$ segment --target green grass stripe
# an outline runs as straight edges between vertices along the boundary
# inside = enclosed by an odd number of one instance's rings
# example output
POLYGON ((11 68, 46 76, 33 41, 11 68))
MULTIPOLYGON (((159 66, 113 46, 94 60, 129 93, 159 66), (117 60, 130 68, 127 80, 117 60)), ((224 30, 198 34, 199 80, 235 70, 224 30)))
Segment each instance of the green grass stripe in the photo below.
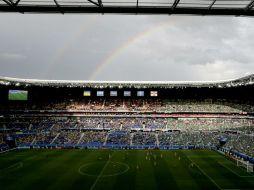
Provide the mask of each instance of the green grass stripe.
MULTIPOLYGON (((219 164, 217 162, 216 157, 209 157, 209 155, 206 159, 205 156, 206 153, 201 151, 199 154, 201 155, 201 157, 196 159, 196 163, 197 161, 199 166, 210 178, 210 179, 214 181, 220 188, 225 189, 239 189, 248 187, 249 185, 246 180, 243 179, 236 175, 230 171, 226 169, 219 164)), ((222 155, 218 155, 217 160, 219 157, 225 159, 222 155)), ((216 155, 218 153, 213 152, 213 154, 215 154, 216 155)))
POLYGON ((96 190, 101 189, 114 190, 126 190, 130 189, 143 190, 172 189, 177 189, 181 190, 190 189, 196 190, 229 189, 254 189, 254 181, 253 174, 249 174, 242 169, 238 168, 235 163, 218 153, 213 151, 197 150, 48 150, 17 150, 0 155, 0 178, 1 190, 26 190, 30 189, 43 190, 47 189, 52 190, 58 189, 65 190, 69 189, 74 190, 89 189, 96 190), (84 175, 80 171, 85 172, 84 175))
POLYGON ((121 190, 124 190, 135 189, 136 185, 136 170, 135 166, 137 165, 137 154, 130 150, 131 151, 127 150, 124 152, 120 151, 116 151, 113 158, 113 161, 116 161, 121 162, 129 166, 129 170, 121 175, 119 175, 115 176, 114 185, 113 183, 112 189, 118 190, 120 186, 121 188, 121 190))

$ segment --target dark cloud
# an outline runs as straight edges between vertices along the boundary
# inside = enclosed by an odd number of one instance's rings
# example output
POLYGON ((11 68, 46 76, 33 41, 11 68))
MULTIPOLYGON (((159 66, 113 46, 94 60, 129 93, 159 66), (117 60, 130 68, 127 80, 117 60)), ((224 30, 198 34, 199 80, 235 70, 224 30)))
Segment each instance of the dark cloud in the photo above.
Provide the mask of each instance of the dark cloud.
POLYGON ((89 79, 100 80, 218 80, 238 77, 254 72, 253 55, 254 40, 254 27, 252 18, 232 17, 169 16, 103 15, 44 15, 0 14, 0 20, 1 29, 0 34, 0 75, 16 77, 48 79, 74 79, 85 80, 89 79))

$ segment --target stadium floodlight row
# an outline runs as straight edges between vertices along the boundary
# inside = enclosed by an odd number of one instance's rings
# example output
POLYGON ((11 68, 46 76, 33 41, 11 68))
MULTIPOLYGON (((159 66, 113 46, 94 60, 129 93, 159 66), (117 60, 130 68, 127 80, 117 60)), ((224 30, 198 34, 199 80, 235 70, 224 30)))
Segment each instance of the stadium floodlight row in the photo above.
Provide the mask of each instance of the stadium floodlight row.
POLYGON ((138 88, 136 89, 142 88, 146 89, 147 88, 178 88, 193 87, 200 88, 198 87, 219 88, 224 88, 244 86, 254 85, 254 74, 247 76, 236 79, 229 80, 211 81, 83 81, 79 80, 75 81, 67 80, 47 80, 29 79, 25 79, 5 77, 0 77, 0 85, 9 86, 25 87, 36 86, 64 87, 68 87, 73 88, 71 87, 92 88, 138 88))
POLYGON ((254 16, 254 0, 154 0, 150 1, 136 0, 118 1, 120 0, 89 0, 85 1, 79 0, 42 0, 38 1, 30 0, 0 0, 0 12, 12 12, 29 13, 33 12, 42 13, 98 13, 104 14, 105 13, 128 14, 179 14, 214 15, 225 15, 248 16, 254 16))

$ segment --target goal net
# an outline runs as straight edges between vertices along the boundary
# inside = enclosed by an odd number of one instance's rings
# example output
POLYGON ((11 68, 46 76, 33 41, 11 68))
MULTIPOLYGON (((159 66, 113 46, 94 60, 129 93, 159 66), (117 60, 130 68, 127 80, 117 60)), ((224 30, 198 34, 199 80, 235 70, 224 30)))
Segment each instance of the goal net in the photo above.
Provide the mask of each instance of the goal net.
POLYGON ((247 161, 241 160, 237 160, 237 166, 240 167, 244 168, 248 171, 246 172, 253 172, 254 165, 250 163, 247 161))

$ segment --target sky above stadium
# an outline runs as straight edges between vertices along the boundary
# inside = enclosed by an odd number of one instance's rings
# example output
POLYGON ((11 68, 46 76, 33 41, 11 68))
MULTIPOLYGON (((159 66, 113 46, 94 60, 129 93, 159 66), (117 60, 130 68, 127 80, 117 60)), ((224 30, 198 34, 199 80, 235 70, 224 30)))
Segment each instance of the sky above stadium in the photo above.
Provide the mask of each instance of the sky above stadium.
POLYGON ((67 15, 49 14, 45 15, 35 14, 2 14, 0 16, 0 76, 4 76, 24 78, 77 80, 132 80, 153 81, 220 80, 236 78, 254 73, 254 18, 242 17, 218 17, 186 16, 167 16, 115 15, 67 15))

